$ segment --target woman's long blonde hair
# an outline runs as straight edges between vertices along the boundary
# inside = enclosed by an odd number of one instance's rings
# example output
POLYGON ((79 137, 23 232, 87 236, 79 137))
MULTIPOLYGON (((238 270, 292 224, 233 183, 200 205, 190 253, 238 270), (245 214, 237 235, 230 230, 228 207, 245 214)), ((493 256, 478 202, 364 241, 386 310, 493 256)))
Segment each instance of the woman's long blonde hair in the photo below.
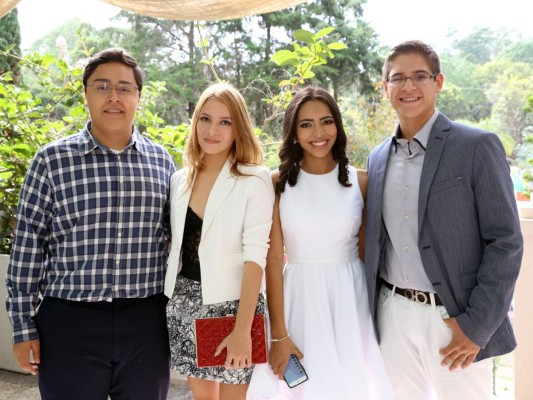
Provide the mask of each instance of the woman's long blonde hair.
POLYGON ((215 99, 221 102, 228 108, 231 117, 235 135, 235 141, 231 149, 231 156, 232 160, 231 173, 236 176, 241 176, 245 175, 238 170, 238 164, 259 165, 263 163, 263 154, 261 146, 255 134, 249 113, 244 99, 240 92, 232 86, 226 83, 218 83, 210 86, 204 90, 200 97, 193 113, 191 125, 191 132, 188 139, 186 147, 186 157, 189 168, 188 179, 189 187, 195 179, 197 173, 205 167, 204 154, 198 142, 197 131, 197 124, 202 109, 206 102, 211 99, 215 99))

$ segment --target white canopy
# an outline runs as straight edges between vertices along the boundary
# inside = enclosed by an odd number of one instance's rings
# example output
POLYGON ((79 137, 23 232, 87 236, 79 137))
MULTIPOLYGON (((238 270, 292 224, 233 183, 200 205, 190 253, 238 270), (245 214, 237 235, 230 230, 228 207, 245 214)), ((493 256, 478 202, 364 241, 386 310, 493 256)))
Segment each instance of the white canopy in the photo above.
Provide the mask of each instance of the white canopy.
MULTIPOLYGON (((201 20, 199 21, 232 19, 251 15, 271 12, 294 6, 303 3, 308 0, 101 0, 110 4, 139 14, 166 19, 181 20, 201 20)), ((0 0, 0 17, 6 14, 18 4, 20 0, 0 0)))
POLYGON ((0 0, 0 18, 6 14, 18 4, 20 0, 0 0))

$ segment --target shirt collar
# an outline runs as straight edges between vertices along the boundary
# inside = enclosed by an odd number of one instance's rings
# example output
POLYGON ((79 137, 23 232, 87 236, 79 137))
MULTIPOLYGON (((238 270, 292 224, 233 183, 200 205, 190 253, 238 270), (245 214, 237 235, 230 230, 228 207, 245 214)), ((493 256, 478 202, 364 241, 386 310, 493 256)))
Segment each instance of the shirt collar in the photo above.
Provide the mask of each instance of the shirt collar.
MULTIPOLYGON (((420 147, 425 151, 426 150, 430 132, 438 116, 438 112, 436 109, 433 114, 423 126, 416 134, 412 140, 417 142, 420 147)), ((401 129, 399 125, 398 125, 392 138, 392 143, 395 149, 395 154, 397 151, 397 146, 400 141, 410 142, 401 137, 401 129)))
MULTIPOLYGON (((99 143, 95 137, 91 133, 91 122, 89 120, 81 132, 78 143, 79 143, 79 150, 82 155, 85 155, 93 151, 97 148, 99 148, 102 150, 109 150, 109 148, 99 143)), ((130 142, 123 150, 133 147, 137 149, 142 155, 144 151, 144 147, 142 141, 140 140, 141 136, 137 130, 138 129, 133 125, 133 130, 130 142)))

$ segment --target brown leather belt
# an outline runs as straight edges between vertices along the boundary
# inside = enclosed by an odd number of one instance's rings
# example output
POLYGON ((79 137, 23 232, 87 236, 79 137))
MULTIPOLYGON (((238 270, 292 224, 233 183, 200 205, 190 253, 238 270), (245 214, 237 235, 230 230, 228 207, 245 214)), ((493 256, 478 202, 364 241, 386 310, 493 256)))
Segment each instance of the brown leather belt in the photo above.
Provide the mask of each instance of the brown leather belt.
MULTIPOLYGON (((396 287, 394 292, 408 299, 421 304, 431 304, 431 298, 429 292, 420 291, 412 289, 405 289, 396 287)), ((436 293, 434 293, 435 306, 443 306, 442 302, 436 293)), ((382 280, 384 285, 391 290, 393 290, 394 286, 386 281, 382 280)))

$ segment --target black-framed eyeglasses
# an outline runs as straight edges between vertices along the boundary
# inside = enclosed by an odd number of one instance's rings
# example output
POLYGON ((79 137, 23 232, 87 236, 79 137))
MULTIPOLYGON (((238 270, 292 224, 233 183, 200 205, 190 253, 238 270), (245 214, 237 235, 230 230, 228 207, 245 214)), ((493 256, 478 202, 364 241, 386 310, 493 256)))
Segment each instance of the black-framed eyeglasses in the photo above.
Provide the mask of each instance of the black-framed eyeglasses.
POLYGON ((131 95, 135 93, 139 88, 131 83, 120 83, 113 85, 108 82, 104 81, 97 81, 87 85, 87 87, 91 87, 94 92, 99 93, 106 94, 110 93, 114 87, 119 95, 131 95))
POLYGON ((401 75, 395 75, 387 78, 386 80, 390 86, 404 86, 409 78, 413 85, 423 85, 428 84, 431 79, 435 79, 438 73, 430 74, 426 72, 421 72, 409 77, 401 75))

